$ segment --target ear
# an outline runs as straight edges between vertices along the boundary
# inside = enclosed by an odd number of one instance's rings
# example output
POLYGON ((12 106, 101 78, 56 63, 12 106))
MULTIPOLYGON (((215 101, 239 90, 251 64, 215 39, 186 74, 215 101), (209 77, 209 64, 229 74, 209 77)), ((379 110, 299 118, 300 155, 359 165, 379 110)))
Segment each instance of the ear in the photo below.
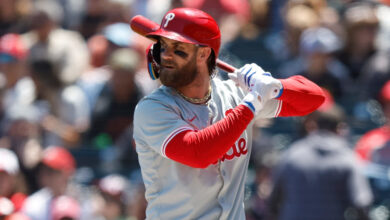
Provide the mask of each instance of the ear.
POLYGON ((211 48, 209 47, 200 47, 198 50, 198 60, 202 62, 207 62, 208 59, 211 54, 211 48))

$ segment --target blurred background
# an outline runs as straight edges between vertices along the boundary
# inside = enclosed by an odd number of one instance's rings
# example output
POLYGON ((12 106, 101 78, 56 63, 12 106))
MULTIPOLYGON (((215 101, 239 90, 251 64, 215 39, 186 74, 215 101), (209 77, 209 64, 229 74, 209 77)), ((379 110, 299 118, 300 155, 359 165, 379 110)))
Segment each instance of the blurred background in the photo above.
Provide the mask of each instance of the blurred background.
MULTIPOLYGON (((254 62, 277 78, 286 78, 293 75, 303 75, 321 86, 327 94, 326 102, 315 112, 305 117, 280 118, 256 121, 252 152, 245 196, 247 219, 390 219, 390 0, 154 0, 0 0, 0 219, 55 220, 84 219, 112 220, 127 219, 136 220, 145 218, 144 188, 132 137, 133 112, 138 101, 158 87, 158 83, 150 79, 146 68, 145 49, 151 42, 133 32, 128 25, 131 17, 140 14, 158 23, 169 9, 177 7, 191 7, 204 10, 215 18, 222 32, 222 46, 219 58, 237 67, 254 62)), ((227 74, 221 70, 216 77, 227 79, 227 74)))

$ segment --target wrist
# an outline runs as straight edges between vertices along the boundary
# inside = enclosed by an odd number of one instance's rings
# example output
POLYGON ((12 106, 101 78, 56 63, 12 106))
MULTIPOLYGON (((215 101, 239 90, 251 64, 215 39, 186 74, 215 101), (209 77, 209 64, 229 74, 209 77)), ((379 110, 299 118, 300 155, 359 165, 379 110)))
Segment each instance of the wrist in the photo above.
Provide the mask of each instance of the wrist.
POLYGON ((284 89, 282 84, 281 90, 280 88, 278 95, 274 98, 276 99, 280 98, 282 96, 284 89))
POLYGON ((278 88, 275 88, 275 94, 276 94, 274 98, 276 99, 281 97, 282 93, 283 95, 284 88, 283 84, 281 80, 276 79, 279 85, 278 84, 278 88))
POLYGON ((249 92, 243 99, 241 103, 242 104, 246 106, 255 114, 261 109, 262 105, 262 104, 257 93, 255 92, 249 92))

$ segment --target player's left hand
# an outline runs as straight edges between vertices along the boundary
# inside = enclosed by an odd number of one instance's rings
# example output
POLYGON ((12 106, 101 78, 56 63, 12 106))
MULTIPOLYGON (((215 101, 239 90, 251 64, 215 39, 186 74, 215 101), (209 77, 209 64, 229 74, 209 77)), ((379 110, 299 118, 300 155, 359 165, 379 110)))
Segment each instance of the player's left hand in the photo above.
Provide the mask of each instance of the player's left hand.
POLYGON ((279 97, 281 95, 283 88, 282 84, 279 80, 272 77, 271 73, 264 71, 261 67, 254 63, 251 64, 247 64, 245 65, 234 73, 228 75, 234 81, 242 88, 250 92, 255 92, 259 95, 263 102, 270 99, 279 97))

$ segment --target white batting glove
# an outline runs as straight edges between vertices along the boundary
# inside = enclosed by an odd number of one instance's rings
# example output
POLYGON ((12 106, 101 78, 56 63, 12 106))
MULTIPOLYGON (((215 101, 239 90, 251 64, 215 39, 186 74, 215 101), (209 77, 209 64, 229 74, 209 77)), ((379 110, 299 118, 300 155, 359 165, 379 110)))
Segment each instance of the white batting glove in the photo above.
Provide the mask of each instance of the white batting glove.
POLYGON ((265 72, 261 67, 254 63, 250 64, 245 65, 234 73, 228 76, 234 81, 242 88, 248 91, 254 91, 263 99, 262 103, 270 99, 279 97, 281 95, 283 88, 282 83, 277 79, 273 78, 269 72, 265 72))
POLYGON ((264 102, 260 99, 258 94, 255 92, 249 92, 243 99, 241 103, 245 105, 250 108, 255 115, 263 108, 263 104, 264 102))
POLYGON ((250 82, 254 74, 262 74, 266 72, 259 66, 253 63, 251 64, 247 64, 242 67, 234 72, 235 73, 230 73, 228 74, 229 78, 236 82, 240 87, 247 90, 247 92, 250 88, 250 82))

